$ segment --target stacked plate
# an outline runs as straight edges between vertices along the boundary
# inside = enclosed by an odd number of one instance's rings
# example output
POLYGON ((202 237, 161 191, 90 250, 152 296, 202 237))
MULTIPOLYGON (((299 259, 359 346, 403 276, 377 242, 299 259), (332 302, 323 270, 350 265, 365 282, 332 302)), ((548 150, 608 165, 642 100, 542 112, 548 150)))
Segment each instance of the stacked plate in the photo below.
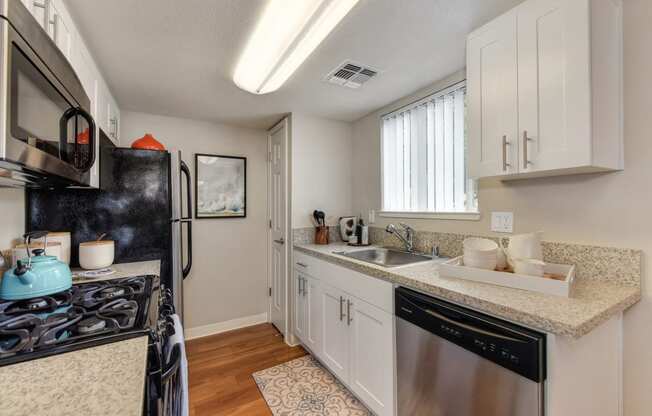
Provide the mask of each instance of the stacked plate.
POLYGON ((497 259, 499 247, 494 241, 488 239, 471 237, 464 240, 463 245, 463 261, 465 266, 489 270, 495 270, 497 263, 497 259))

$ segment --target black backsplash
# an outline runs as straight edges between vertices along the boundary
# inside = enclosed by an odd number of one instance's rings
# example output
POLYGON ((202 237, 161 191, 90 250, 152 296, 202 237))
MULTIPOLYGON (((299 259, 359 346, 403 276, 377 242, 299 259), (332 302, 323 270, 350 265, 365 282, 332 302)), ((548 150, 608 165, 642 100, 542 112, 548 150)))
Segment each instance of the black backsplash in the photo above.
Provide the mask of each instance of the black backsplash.
POLYGON ((171 262, 171 234, 170 155, 166 152, 126 149, 105 145, 100 147, 100 189, 27 190, 26 195, 26 230, 71 231, 71 266, 79 266, 78 249, 79 243, 97 239, 99 235, 106 233, 105 239, 116 241, 115 254, 115 263, 162 259, 162 282, 170 280, 171 262))

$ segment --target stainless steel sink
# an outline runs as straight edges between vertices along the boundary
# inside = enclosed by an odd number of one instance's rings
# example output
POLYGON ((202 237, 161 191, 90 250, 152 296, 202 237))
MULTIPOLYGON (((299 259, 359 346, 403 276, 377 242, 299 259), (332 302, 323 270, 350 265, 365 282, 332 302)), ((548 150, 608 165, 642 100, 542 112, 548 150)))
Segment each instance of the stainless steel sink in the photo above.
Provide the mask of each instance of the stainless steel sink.
POLYGON ((381 248, 372 248, 370 249, 334 252, 337 254, 347 257, 370 263, 386 267, 394 267, 408 265, 435 260, 442 261, 447 260, 447 258, 441 257, 433 257, 425 255, 407 252, 398 250, 381 248))

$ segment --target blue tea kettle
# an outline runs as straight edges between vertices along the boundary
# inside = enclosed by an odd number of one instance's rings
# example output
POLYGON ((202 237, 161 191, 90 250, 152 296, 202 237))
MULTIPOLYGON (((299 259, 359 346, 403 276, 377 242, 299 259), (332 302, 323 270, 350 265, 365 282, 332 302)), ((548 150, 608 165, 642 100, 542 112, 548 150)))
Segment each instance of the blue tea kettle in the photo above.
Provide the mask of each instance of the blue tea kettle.
POLYGON ((47 231, 35 231, 24 235, 25 242, 27 249, 27 257, 18 261, 16 267, 8 270, 4 273, 0 287, 0 299, 9 300, 19 300, 48 295, 69 289, 72 285, 72 274, 68 265, 58 260, 56 256, 45 255, 45 249, 36 249, 30 252, 29 245, 31 240, 45 237, 44 247, 47 247, 47 231))

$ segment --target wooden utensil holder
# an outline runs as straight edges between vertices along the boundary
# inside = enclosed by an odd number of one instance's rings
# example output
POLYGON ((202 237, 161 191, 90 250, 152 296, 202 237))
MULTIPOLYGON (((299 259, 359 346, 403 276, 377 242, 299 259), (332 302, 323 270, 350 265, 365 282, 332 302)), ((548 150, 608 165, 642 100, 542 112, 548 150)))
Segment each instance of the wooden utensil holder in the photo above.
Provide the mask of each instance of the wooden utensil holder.
POLYGON ((317 226, 315 232, 315 244, 321 245, 325 245, 329 244, 329 227, 327 226, 317 226))

